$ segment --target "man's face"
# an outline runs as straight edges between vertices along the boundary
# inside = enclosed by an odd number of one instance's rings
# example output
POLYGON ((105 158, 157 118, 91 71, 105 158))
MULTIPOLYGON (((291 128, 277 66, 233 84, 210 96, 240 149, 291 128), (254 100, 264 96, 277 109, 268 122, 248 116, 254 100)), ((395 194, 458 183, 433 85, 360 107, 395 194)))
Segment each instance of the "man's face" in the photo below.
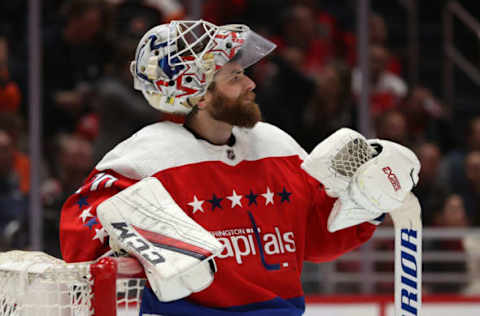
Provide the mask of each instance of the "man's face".
POLYGON ((444 225, 451 227, 463 227, 468 226, 468 220, 466 216, 465 208, 463 200, 459 195, 452 195, 446 200, 443 212, 443 217, 444 225))
POLYGON ((69 175, 77 173, 83 174, 88 172, 92 165, 93 155, 93 151, 92 146, 89 142, 77 137, 67 136, 67 139, 63 142, 61 150, 59 159, 60 165, 69 175))
POLYGON ((402 113, 396 112, 387 113, 382 119, 382 121, 379 131, 378 129, 379 138, 387 139, 401 144, 405 144, 407 139, 407 123, 405 117, 402 113))
POLYGON ((89 41, 93 39, 97 33, 101 31, 102 25, 102 13, 99 9, 93 8, 86 12, 80 17, 77 18, 78 28, 77 40, 82 41, 89 41))
POLYGON ((342 89, 339 75, 337 71, 332 66, 328 65, 320 71, 316 77, 316 96, 320 102, 318 105, 322 107, 322 109, 326 111, 331 112, 336 110, 337 101, 342 89))
POLYGON ((296 5, 292 10, 292 18, 287 28, 289 39, 294 45, 302 47, 307 48, 311 41, 315 39, 316 33, 316 23, 313 14, 312 10, 308 7, 304 5, 296 5))
POLYGON ((370 59, 371 75, 375 78, 376 78, 385 70, 388 59, 388 54, 387 50, 383 47, 378 45, 375 45, 371 47, 370 52, 370 59))
POLYGON ((422 167, 420 171, 420 181, 428 183, 435 180, 437 176, 438 167, 441 161, 441 153, 439 149, 436 145, 432 144, 425 144, 418 150, 417 154, 421 163, 422 167))
POLYGON ((212 97, 208 110, 211 116, 218 121, 222 121, 235 126, 251 128, 261 119, 261 112, 258 106, 255 102, 255 93, 252 91, 255 87, 255 83, 248 77, 244 74, 243 69, 240 65, 233 63, 229 63, 221 68, 215 77, 215 88, 211 91, 212 97))
POLYGON ((385 21, 381 16, 377 15, 373 15, 369 18, 370 38, 370 42, 372 43, 383 44, 386 42, 388 35, 388 31, 386 26, 385 21))

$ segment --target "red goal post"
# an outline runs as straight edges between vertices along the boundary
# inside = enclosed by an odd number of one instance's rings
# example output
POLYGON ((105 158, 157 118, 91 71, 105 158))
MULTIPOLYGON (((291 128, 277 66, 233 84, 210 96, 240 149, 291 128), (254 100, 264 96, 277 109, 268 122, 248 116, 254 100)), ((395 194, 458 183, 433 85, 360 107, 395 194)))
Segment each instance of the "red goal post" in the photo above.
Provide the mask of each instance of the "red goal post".
POLYGON ((7 316, 98 316, 135 315, 140 305, 142 289, 145 283, 145 275, 142 267, 136 259, 125 257, 108 257, 91 262, 68 263, 40 252, 20 251, 11 251, 0 254, 0 316, 7 316))

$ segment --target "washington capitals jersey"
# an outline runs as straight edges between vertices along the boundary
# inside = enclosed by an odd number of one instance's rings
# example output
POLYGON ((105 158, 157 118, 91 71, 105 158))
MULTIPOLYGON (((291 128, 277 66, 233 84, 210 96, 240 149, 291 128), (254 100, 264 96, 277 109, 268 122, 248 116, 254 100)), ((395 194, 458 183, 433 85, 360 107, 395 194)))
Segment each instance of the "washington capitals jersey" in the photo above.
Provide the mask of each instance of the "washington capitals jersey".
POLYGON ((63 258, 69 262, 93 260, 108 250, 108 236, 96 216, 96 205, 141 179, 151 176, 157 177, 184 212, 216 237, 224 246, 222 253, 215 258, 218 269, 213 282, 209 287, 184 299, 167 303, 159 302, 151 290, 145 288, 140 313, 158 315, 228 315, 233 312, 237 315, 302 315, 305 305, 300 279, 303 262, 307 260, 317 262, 329 261, 358 246, 369 239, 375 230, 374 224, 366 223, 332 233, 327 231, 327 219, 335 200, 326 195, 322 185, 300 168, 305 152, 290 136, 272 125, 259 122, 253 129, 233 128, 234 144, 219 146, 198 138, 181 125, 169 122, 149 125, 118 145, 101 160, 81 188, 67 200, 62 210, 60 239, 63 258))

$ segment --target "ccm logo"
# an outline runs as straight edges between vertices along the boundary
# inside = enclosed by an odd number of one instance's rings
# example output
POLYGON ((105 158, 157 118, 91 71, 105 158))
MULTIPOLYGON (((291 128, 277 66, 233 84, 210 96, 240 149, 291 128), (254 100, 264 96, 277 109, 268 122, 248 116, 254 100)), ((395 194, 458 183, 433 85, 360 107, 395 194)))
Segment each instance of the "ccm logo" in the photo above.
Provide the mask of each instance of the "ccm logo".
POLYGON ((154 265, 165 262, 165 258, 158 252, 154 249, 135 231, 131 227, 124 222, 117 222, 115 223, 111 223, 112 227, 117 230, 117 237, 128 246, 132 248, 136 251, 136 254, 138 254, 148 261, 154 265))
POLYGON ((397 177, 393 172, 390 167, 386 166, 388 167, 384 167, 382 170, 387 176, 393 187, 395 191, 397 191, 401 189, 401 186, 397 177))

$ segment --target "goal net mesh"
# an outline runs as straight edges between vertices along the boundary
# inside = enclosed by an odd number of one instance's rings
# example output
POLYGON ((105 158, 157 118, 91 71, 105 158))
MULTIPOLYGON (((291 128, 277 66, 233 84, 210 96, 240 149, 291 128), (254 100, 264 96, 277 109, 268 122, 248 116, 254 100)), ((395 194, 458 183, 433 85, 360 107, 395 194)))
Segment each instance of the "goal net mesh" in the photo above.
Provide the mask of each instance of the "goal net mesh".
MULTIPOLYGON (((68 263, 40 252, 12 251, 0 254, 0 316, 84 316, 95 315, 95 309, 92 305, 92 299, 94 295, 99 296, 100 302, 102 293, 94 293, 93 288, 93 282, 90 267, 93 262, 68 263)), ((117 279, 117 309, 124 311, 129 309, 136 310, 139 306, 142 290, 145 283, 143 279, 123 279, 117 279)))

